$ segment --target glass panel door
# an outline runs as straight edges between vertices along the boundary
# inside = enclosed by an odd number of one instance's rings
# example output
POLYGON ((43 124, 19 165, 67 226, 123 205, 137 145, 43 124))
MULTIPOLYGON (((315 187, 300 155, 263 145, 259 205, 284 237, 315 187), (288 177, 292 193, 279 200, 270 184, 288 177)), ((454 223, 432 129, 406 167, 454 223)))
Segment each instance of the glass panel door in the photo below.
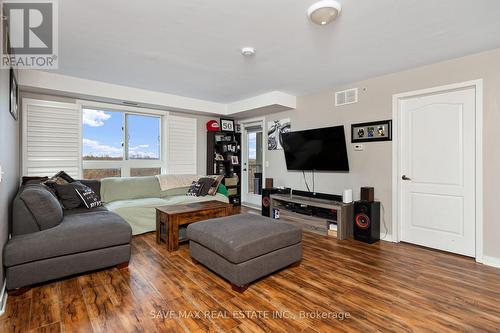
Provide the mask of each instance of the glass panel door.
POLYGON ((242 173, 243 183, 242 193, 243 191, 242 202, 255 206, 260 206, 262 190, 263 178, 263 131, 261 123, 257 124, 243 125, 243 168, 242 173))

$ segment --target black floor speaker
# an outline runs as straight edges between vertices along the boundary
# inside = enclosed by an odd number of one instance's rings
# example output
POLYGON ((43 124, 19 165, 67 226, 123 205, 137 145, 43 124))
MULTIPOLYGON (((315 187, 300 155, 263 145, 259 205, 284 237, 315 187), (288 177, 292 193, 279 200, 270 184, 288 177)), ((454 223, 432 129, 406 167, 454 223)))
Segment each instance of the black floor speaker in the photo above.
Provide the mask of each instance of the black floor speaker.
POLYGON ((380 202, 375 201, 371 202, 367 201, 356 201, 354 204, 354 216, 353 231, 354 239, 364 242, 368 243, 372 243, 376 242, 380 240, 380 202))
POLYGON ((290 188, 279 189, 277 188, 265 188, 263 189, 262 190, 262 215, 264 216, 271 217, 270 204, 271 204, 270 199, 271 194, 290 194, 290 188))

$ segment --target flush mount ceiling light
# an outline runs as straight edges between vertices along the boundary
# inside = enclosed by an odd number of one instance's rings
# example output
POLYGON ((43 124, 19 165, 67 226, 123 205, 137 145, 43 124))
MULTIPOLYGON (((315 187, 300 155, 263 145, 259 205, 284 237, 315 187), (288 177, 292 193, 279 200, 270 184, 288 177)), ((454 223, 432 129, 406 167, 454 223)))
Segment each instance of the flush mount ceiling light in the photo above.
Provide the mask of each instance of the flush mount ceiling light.
POLYGON ((325 25, 333 21, 337 18, 341 11, 341 5, 339 2, 332 0, 323 0, 318 2, 317 2, 312 5, 308 8, 308 16, 311 21, 317 24, 321 25, 325 25))
POLYGON ((243 47, 241 50, 241 54, 244 56, 248 57, 253 56, 256 52, 255 48, 251 47, 243 47))

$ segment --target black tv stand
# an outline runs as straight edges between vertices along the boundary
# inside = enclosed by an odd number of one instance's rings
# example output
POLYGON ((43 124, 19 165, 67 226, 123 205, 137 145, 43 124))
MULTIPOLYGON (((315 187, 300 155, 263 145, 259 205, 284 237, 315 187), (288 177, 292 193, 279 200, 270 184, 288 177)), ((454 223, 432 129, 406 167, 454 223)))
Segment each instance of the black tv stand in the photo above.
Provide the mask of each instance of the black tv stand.
POLYGON ((334 201, 338 202, 342 202, 342 196, 338 195, 321 193, 305 191, 297 190, 292 190, 292 195, 295 195, 303 197, 321 199, 334 201))

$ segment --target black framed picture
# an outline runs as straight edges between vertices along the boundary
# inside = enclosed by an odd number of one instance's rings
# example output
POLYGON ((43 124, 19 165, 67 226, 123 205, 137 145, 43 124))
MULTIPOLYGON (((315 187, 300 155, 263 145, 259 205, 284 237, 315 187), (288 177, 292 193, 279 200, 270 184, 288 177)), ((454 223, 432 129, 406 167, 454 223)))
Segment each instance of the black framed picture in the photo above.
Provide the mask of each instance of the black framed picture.
POLYGON ((382 121, 370 122, 365 123, 351 124, 351 142, 354 143, 366 142, 385 141, 392 141, 392 120, 386 120, 382 121))
POLYGON ((19 89, 16 77, 14 71, 11 67, 10 72, 10 112, 12 116, 15 120, 18 120, 19 108, 19 89))
POLYGON ((225 119, 221 118, 220 121, 220 123, 221 131, 228 132, 234 132, 235 130, 235 124, 234 120, 230 119, 225 119))

